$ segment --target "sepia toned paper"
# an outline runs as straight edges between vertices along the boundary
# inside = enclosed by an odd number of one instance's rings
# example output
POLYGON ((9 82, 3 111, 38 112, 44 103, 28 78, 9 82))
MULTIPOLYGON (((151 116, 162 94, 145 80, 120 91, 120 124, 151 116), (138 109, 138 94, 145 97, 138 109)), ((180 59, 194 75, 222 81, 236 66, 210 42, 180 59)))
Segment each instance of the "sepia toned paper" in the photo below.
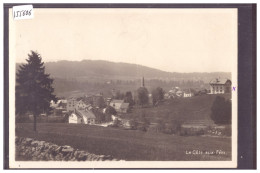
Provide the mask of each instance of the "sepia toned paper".
MULTIPOLYGON (((102 8, 81 8, 83 9, 71 8, 66 9, 58 8, 34 8, 34 18, 29 20, 23 20, 15 21, 12 17, 12 8, 9 12, 9 133, 10 131, 9 143, 10 167, 13 168, 235 168, 237 164, 237 70, 237 9, 233 8, 227 8, 223 9, 219 8, 176 8, 156 9, 112 8, 108 9, 102 8), (104 60, 118 63, 122 62, 125 63, 136 64, 169 72, 190 73, 230 72, 232 84, 236 89, 231 91, 232 105, 232 115, 231 156, 230 160, 202 160, 149 161, 144 160, 128 161, 121 160, 115 161, 16 161, 15 156, 15 86, 16 63, 26 63, 27 55, 32 50, 36 50, 43 58, 43 62, 55 62, 63 60, 72 61, 80 61, 85 59, 98 60, 104 60)), ((182 151, 185 155, 198 149, 192 147, 190 151, 182 151)), ((141 79, 143 72, 134 69, 141 79)))

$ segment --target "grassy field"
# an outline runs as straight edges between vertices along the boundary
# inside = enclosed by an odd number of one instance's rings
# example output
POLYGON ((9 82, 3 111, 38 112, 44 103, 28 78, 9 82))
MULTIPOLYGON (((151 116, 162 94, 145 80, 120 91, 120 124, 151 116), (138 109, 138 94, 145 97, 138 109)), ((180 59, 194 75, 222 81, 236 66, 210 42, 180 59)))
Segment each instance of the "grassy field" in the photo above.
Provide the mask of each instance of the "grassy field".
MULTIPOLYGON (((189 98, 179 98, 171 100, 167 100, 159 105, 155 107, 141 108, 134 108, 131 113, 126 114, 122 115, 123 118, 130 119, 137 118, 143 114, 144 113, 147 118, 152 122, 157 122, 159 118, 160 119, 172 120, 179 120, 185 122, 202 120, 208 123, 208 125, 212 124, 213 123, 210 117, 212 105, 215 99, 218 95, 204 95, 200 96, 197 96, 189 98)), ((228 94, 224 94, 219 96, 225 97, 226 99, 230 99, 232 95, 228 94)))
POLYGON ((103 127, 80 124, 50 123, 45 123, 37 124, 38 133, 32 132, 33 124, 29 123, 16 124, 16 136, 27 137, 54 143, 60 145, 69 145, 74 148, 87 151, 96 154, 110 155, 116 158, 126 160, 172 160, 231 160, 231 138, 192 136, 182 137, 184 136, 176 136, 159 133, 145 132, 134 130, 125 130, 108 127, 103 127), (194 150, 203 152, 204 154, 185 154, 187 152, 194 152, 194 150), (217 150, 221 150, 225 152, 225 154, 218 154, 214 153, 217 150), (211 154, 206 154, 204 152, 214 152, 211 154))

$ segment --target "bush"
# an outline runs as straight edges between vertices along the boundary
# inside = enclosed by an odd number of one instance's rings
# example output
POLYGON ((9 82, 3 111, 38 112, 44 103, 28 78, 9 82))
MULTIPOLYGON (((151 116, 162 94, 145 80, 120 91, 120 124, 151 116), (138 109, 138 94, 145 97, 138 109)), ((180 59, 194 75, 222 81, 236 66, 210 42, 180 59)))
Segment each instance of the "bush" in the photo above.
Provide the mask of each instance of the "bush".
POLYGON ((152 90, 153 105, 157 105, 159 102, 159 101, 163 100, 164 96, 164 92, 162 88, 161 87, 157 87, 157 88, 152 90))
POLYGON ((138 126, 138 122, 134 119, 132 120, 130 120, 129 123, 131 127, 131 129, 136 130, 138 126))
POLYGON ((174 120, 173 119, 170 123, 171 130, 173 134, 179 134, 181 130, 181 127, 183 123, 182 121, 174 120))
POLYGON ((165 123, 162 119, 160 119, 157 121, 156 130, 158 132, 163 132, 165 129, 166 124, 165 123))
POLYGON ((167 134, 180 134, 181 130, 181 128, 182 122, 177 120, 172 120, 169 122, 167 122, 161 119, 159 119, 157 123, 157 124, 156 128, 157 132, 161 132, 167 134))
POLYGON ((112 122, 114 123, 110 126, 113 127, 119 127, 120 125, 120 121, 117 119, 116 119, 112 122))
POLYGON ((183 136, 198 136, 206 134, 205 133, 205 129, 199 128, 182 128, 180 131, 180 135, 183 136))
POLYGON ((231 126, 226 126, 222 132, 223 135, 226 136, 231 136, 232 134, 232 130, 231 126))
POLYGON ((211 118, 215 123, 216 124, 231 124, 231 102, 229 100, 225 100, 225 98, 223 97, 217 96, 211 108, 211 118))
POLYGON ((139 130, 146 132, 148 127, 146 124, 142 123, 140 123, 137 128, 139 130))

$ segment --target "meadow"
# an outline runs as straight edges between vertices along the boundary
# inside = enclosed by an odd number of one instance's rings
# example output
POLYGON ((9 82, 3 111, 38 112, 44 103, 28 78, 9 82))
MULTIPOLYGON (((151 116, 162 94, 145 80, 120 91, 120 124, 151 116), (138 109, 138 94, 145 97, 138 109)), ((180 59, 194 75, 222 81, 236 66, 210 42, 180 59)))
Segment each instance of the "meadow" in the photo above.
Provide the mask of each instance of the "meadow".
POLYGON ((69 145, 76 149, 84 150, 95 154, 110 155, 115 158, 130 161, 140 160, 155 161, 164 161, 207 160, 231 160, 231 138, 225 137, 188 136, 169 135, 160 133, 146 132, 131 130, 125 130, 117 128, 95 126, 80 124, 52 123, 37 123, 37 132, 32 131, 33 127, 33 123, 16 123, 16 136, 27 137, 54 143, 58 145, 69 145), (225 154, 220 154, 216 153, 217 149, 225 152, 225 154), (197 153, 196 151, 200 151, 204 154, 197 153), (207 152, 211 152, 211 154, 205 154, 207 152), (192 151, 192 155, 188 153, 192 151))

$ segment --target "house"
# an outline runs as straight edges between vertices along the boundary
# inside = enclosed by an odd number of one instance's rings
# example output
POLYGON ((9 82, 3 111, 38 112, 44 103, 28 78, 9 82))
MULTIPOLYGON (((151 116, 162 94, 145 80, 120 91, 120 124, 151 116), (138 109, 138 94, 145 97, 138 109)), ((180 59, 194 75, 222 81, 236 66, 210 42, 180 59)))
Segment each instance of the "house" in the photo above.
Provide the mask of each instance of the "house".
POLYGON ((183 96, 183 92, 179 90, 179 91, 176 92, 176 96, 178 97, 182 97, 183 96))
POLYGON ((62 100, 58 100, 57 104, 58 102, 58 107, 65 109, 66 109, 67 105, 67 100, 63 99, 62 100))
POLYGON ((110 103, 112 99, 113 98, 107 98, 105 99, 106 105, 110 105, 110 103))
POLYGON ((122 103, 120 108, 119 112, 123 113, 127 113, 129 109, 129 103, 122 103))
POLYGON ((58 100, 55 104, 55 101, 51 100, 50 105, 50 107, 55 109, 56 108, 58 107, 58 100))
POLYGON ((129 103, 124 103, 124 100, 113 100, 110 102, 110 106, 114 108, 117 112, 123 113, 127 113, 129 109, 129 103))
POLYGON ((67 100, 63 99, 59 99, 61 100, 57 100, 56 104, 53 100, 51 100, 50 105, 50 107, 55 108, 60 107, 66 109, 67 104, 67 100))
POLYGON ((82 110, 84 109, 79 110, 75 109, 74 112, 73 111, 69 117, 69 123, 84 124, 95 124, 95 120, 96 118, 92 111, 91 111, 87 109, 86 109, 82 110))
POLYGON ((73 98, 69 98, 67 101, 67 110, 68 112, 71 111, 75 110, 77 105, 78 100, 77 102, 76 98, 72 97, 73 98))
POLYGON ((231 91, 231 80, 222 78, 223 79, 217 78, 212 80, 211 80, 209 84, 210 84, 210 93, 208 94, 219 94, 230 93, 231 91))
POLYGON ((69 119, 68 122, 71 123, 78 124, 82 124, 83 123, 83 119, 81 115, 80 117, 80 115, 75 113, 76 112, 72 112, 70 116, 69 115, 69 119))
POLYGON ((172 99, 178 97, 182 97, 183 95, 183 93, 179 87, 173 87, 168 91, 169 92, 164 94, 164 99, 172 99))
POLYGON ((83 110, 76 110, 75 112, 80 115, 82 116, 83 120, 83 124, 95 124, 95 120, 96 118, 93 112, 87 109, 83 110))
POLYGON ((122 104, 123 102, 124 104, 124 100, 113 100, 110 102, 110 106, 112 106, 117 112, 119 110, 122 104))
POLYGON ((184 98, 189 97, 193 97, 194 95, 194 93, 190 90, 192 89, 187 89, 183 91, 183 96, 184 98))
POLYGON ((57 100, 56 104, 53 100, 50 102, 50 106, 53 110, 53 114, 51 115, 58 116, 62 116, 66 114, 67 112, 67 100, 61 99, 62 100, 57 100))
POLYGON ((81 100, 77 102, 76 105, 76 109, 79 109, 77 110, 82 109, 88 108, 86 107, 90 104, 88 104, 83 100, 81 100))

